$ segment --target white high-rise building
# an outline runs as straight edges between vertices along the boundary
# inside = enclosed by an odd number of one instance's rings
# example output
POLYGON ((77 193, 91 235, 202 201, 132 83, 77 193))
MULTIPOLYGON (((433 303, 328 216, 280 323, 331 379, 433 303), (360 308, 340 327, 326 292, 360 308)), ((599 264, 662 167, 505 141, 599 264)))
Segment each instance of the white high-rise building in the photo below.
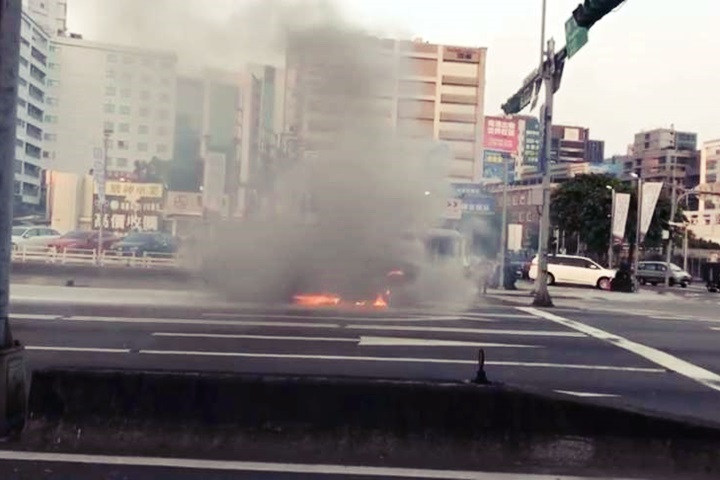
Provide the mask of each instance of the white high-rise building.
POLYGON ((48 69, 49 35, 24 11, 21 20, 21 39, 19 57, 19 79, 17 104, 15 163, 15 179, 14 188, 16 203, 16 214, 24 207, 30 207, 31 210, 41 205, 42 173, 46 165, 46 156, 43 151, 44 145, 44 119, 46 107, 46 78, 48 69))
POLYGON ((177 56, 173 53, 126 47, 84 40, 77 36, 57 37, 52 40, 49 78, 46 147, 52 160, 52 169, 81 174, 86 173, 92 168, 94 152, 104 146, 104 132, 110 132, 107 167, 109 174, 120 176, 134 172, 136 162, 148 162, 154 159, 168 160, 173 157, 176 75, 177 56))
POLYGON ((23 11, 27 12, 43 29, 46 33, 52 36, 64 34, 67 30, 67 0, 23 0, 23 11))

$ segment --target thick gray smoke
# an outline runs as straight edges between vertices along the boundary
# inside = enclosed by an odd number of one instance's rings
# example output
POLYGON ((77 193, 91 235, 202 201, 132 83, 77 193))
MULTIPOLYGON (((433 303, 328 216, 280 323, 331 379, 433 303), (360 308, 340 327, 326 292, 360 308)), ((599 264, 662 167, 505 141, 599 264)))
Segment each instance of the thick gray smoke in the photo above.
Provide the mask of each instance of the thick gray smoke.
POLYGON ((247 61, 276 64, 283 63, 287 54, 290 71, 294 65, 312 66, 312 82, 300 81, 292 95, 300 104, 322 113, 310 118, 314 133, 313 155, 273 159, 278 165, 273 197, 276 213, 216 227, 209 240, 201 242, 202 272, 212 287, 237 300, 287 302, 294 293, 335 293, 359 298, 373 295, 386 286, 384 274, 390 269, 413 265, 420 267, 415 292, 408 296, 431 302, 467 299, 461 269, 456 262, 442 268, 428 263, 422 241, 424 234, 441 219, 448 191, 446 180, 450 164, 449 153, 438 150, 430 132, 411 129, 402 137, 391 127, 393 107, 388 94, 400 87, 405 98, 416 96, 411 82, 397 81, 407 72, 406 64, 382 52, 382 44, 346 21, 326 2, 287 2, 273 0, 238 2, 243 8, 225 20, 199 15, 194 9, 214 3, 170 0, 123 0, 105 34, 147 47, 149 39, 154 39, 156 48, 177 50, 182 65, 239 68, 247 61))

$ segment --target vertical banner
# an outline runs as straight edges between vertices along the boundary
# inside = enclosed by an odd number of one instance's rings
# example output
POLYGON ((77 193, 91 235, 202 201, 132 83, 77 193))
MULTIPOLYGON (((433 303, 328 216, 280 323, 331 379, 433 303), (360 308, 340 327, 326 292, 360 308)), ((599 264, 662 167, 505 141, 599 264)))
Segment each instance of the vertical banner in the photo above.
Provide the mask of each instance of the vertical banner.
POLYGON ((614 210, 612 213, 613 223, 612 228, 613 244, 621 244, 625 236, 626 227, 630 204, 631 195, 624 193, 615 193, 614 210))
POLYGON ((523 147, 522 164, 526 166, 532 166, 537 167, 539 162, 539 157, 541 145, 541 128, 540 123, 535 117, 532 117, 524 119, 523 140, 523 147))
POLYGON ((645 182, 642 186, 641 224, 641 241, 645 236, 649 229, 655 209, 658 200, 663 186, 663 182, 645 182))

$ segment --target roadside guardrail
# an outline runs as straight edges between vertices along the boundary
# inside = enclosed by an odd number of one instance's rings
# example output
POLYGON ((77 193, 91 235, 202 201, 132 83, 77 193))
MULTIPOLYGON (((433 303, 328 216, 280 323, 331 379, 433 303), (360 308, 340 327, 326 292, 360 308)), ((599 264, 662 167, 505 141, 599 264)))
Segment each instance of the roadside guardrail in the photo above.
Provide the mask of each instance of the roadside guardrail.
POLYGON ((159 252, 147 252, 139 256, 134 254, 130 255, 110 250, 103 251, 100 255, 96 249, 82 249, 70 248, 59 250, 52 247, 38 246, 18 246, 12 250, 11 262, 24 263, 38 263, 68 265, 86 265, 116 267, 161 268, 180 268, 183 264, 179 255, 159 252))

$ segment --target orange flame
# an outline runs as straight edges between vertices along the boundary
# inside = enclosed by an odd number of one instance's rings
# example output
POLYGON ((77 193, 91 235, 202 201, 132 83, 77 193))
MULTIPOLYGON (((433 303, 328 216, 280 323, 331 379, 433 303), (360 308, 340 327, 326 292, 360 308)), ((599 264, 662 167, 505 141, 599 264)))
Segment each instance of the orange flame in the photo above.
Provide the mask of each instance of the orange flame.
POLYGON ((390 271, 387 275, 388 277, 403 276, 405 275, 405 272, 401 270, 392 270, 394 271, 390 271))
POLYGON ((380 308, 387 308, 388 306, 387 301, 383 298, 382 294, 378 294, 373 304, 373 307, 380 308))
POLYGON ((304 295, 295 295, 293 298, 294 303, 298 305, 312 307, 332 306, 336 306, 340 304, 341 299, 339 296, 328 294, 308 294, 304 295))

